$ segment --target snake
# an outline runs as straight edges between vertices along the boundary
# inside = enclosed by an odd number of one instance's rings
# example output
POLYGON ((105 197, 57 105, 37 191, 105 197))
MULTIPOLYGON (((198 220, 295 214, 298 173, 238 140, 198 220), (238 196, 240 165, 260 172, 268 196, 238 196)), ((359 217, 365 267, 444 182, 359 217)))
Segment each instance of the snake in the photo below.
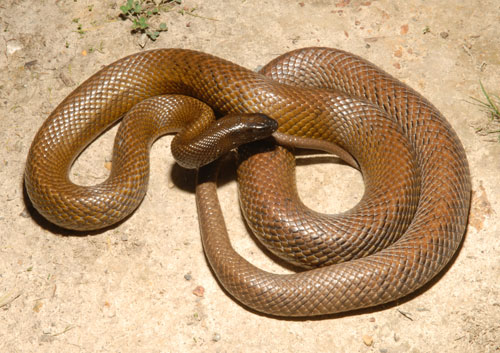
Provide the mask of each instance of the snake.
POLYGON ((347 312, 395 301, 421 288, 443 270, 456 253, 464 237, 470 205, 471 187, 469 168, 464 148, 448 121, 426 98, 365 59, 340 49, 311 47, 294 50, 277 57, 257 72, 209 54, 185 49, 155 49, 130 55, 105 67, 84 82, 59 104, 42 125, 32 143, 27 159, 24 180, 27 193, 35 209, 51 222, 68 229, 90 230, 108 226, 127 217, 140 203, 148 181, 148 152, 152 142, 163 133, 178 132, 171 151, 190 168, 199 168, 196 189, 196 201, 204 253, 218 280, 230 295, 249 308, 266 314, 280 316, 311 316, 347 312), (299 198, 296 185, 294 150, 298 148, 312 148, 334 153, 361 172, 365 188, 362 198, 352 209, 331 216, 307 208, 299 198), (261 270, 239 255, 231 245, 217 195, 218 163, 210 161, 237 147, 238 151, 237 181, 241 210, 250 229, 273 254, 290 262, 297 270, 292 273, 278 274, 261 270), (76 158, 90 143, 124 115, 124 121, 117 134, 110 177, 105 182, 91 187, 76 185, 70 180, 69 171, 76 158), (207 153, 211 156, 201 162, 196 158, 207 153), (132 127, 121 129, 127 120, 132 127))

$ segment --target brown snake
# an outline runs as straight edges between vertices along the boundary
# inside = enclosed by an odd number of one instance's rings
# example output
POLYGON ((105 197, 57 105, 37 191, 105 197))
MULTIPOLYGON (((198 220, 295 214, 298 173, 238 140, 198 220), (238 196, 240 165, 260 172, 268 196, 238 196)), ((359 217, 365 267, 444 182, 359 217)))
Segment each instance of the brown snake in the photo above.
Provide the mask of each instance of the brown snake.
MULTIPOLYGON (((140 165, 127 165, 129 157, 147 151, 151 142, 131 142, 131 147, 113 158, 113 166, 121 164, 128 175, 122 176, 112 170, 113 183, 102 183, 90 191, 69 182, 68 171, 75 158, 97 136, 136 104, 150 97, 166 94, 179 94, 193 97, 208 104, 217 115, 259 113, 276 120, 279 126, 276 139, 287 144, 337 151, 351 164, 360 167, 365 184, 365 194, 356 207, 342 214, 329 216, 309 210, 298 199, 294 178, 294 159, 286 149, 267 142, 255 143, 241 150, 238 177, 241 205, 249 226, 272 252, 309 270, 285 275, 271 274, 255 267, 239 256, 231 247, 216 194, 215 169, 210 165, 200 170, 196 194, 204 251, 220 282, 234 297, 255 310, 281 316, 305 316, 341 312, 385 303, 409 294, 429 281, 447 264, 459 246, 465 231, 470 203, 471 184, 465 152, 454 131, 433 105, 413 90, 366 61, 343 51, 325 48, 305 48, 288 53, 274 60, 257 73, 204 53, 177 49, 154 50, 131 55, 106 67, 82 84, 55 109, 36 135, 28 157, 25 178, 27 192, 37 210, 52 222, 72 229, 92 229, 115 222, 136 208, 144 194, 148 168, 147 157, 139 157, 140 165), (88 193, 82 202, 79 197, 82 193, 88 193), (254 148, 265 153, 254 154, 254 148)), ((151 129, 154 124, 136 120, 138 129, 151 129)), ((184 119, 196 125, 197 118, 188 118, 195 112, 189 111, 184 119)), ((177 131, 181 128, 175 121, 168 131, 177 131)))

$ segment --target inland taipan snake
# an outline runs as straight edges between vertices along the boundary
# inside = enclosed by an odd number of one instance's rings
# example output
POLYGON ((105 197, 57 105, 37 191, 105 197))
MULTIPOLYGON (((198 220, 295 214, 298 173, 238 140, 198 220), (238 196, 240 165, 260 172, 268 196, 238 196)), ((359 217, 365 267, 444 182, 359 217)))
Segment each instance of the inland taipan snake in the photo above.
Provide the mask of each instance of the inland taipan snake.
POLYGON ((305 48, 285 54, 269 63, 258 73, 204 53, 177 49, 161 49, 131 55, 106 67, 82 84, 55 109, 36 135, 28 157, 25 178, 26 190, 36 209, 51 222, 70 229, 97 229, 122 219, 137 207, 145 193, 149 167, 147 153, 152 142, 158 135, 188 127, 176 136, 172 145, 174 155, 187 166, 198 167, 239 144, 269 135, 279 126, 273 135, 279 143, 338 152, 348 163, 359 167, 365 183, 365 192, 360 202, 352 209, 337 215, 320 214, 305 207, 298 199, 294 176, 294 159, 287 148, 273 145, 272 137, 240 147, 238 177, 241 207, 249 226, 273 253, 307 269, 290 274, 272 274, 256 268, 241 257, 231 247, 216 194, 216 169, 210 164, 200 169, 196 193, 204 251, 220 282, 234 297, 255 310, 281 316, 305 316, 341 312, 388 302, 409 294, 429 281, 449 262, 459 245, 465 231, 470 203, 471 184, 465 152, 454 131, 433 105, 413 90, 363 59, 340 50, 324 48, 305 48), (114 152, 113 169, 108 181, 91 188, 71 184, 68 174, 73 161, 87 145, 134 106, 126 118, 130 128, 120 128, 115 144, 122 152, 114 152), (211 107, 217 117, 229 115, 228 124, 219 119, 215 128, 204 103, 211 107), (206 161, 198 162, 196 155, 212 154, 206 161), (151 117, 133 119, 134 113, 151 117), (180 147, 175 151, 175 139, 180 147))

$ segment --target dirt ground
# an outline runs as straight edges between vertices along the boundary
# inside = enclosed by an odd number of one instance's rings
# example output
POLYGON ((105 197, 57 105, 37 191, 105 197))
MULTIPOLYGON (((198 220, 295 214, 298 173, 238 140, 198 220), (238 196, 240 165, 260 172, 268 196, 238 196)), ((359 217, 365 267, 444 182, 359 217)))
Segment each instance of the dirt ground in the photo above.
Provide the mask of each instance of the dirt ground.
MULTIPOLYGON (((160 15, 169 28, 153 43, 130 33, 130 23, 117 17, 125 0, 4 0, 0 2, 0 118, 1 164, 0 192, 2 203, 0 214, 0 352, 383 352, 500 352, 500 234, 497 220, 500 212, 500 145, 495 134, 483 134, 489 129, 488 116, 470 97, 482 99, 480 80, 488 91, 500 95, 500 3, 496 0, 472 0, 461 6, 452 1, 370 1, 342 0, 256 1, 234 0, 216 1, 186 0, 171 12, 160 15), (194 197, 194 174, 175 165, 169 150, 171 136, 157 141, 152 152, 152 173, 148 194, 135 214, 116 228, 88 236, 78 236, 52 227, 31 210, 23 190, 23 170, 30 143, 45 118, 67 94, 104 65, 143 48, 147 49, 163 47, 189 48, 211 53, 252 69, 291 49, 309 46, 337 47, 361 55, 421 92, 441 110, 455 128, 468 153, 473 183, 473 202, 467 234, 455 262, 432 283, 413 296, 384 307, 325 318, 296 320, 271 318, 248 310, 229 296, 218 284, 204 257, 200 241, 194 197), (197 286, 204 288, 203 296, 195 295, 197 286)), ((337 212, 354 205, 362 194, 362 178, 357 172, 340 164, 307 164, 298 168, 299 189, 307 204, 320 211, 337 212)), ((245 228, 238 207, 234 177, 229 177, 219 194, 236 249, 255 264, 269 270, 285 272, 260 250, 245 228)), ((115 128, 86 150, 73 169, 72 178, 80 183, 93 184, 105 179, 115 128)))

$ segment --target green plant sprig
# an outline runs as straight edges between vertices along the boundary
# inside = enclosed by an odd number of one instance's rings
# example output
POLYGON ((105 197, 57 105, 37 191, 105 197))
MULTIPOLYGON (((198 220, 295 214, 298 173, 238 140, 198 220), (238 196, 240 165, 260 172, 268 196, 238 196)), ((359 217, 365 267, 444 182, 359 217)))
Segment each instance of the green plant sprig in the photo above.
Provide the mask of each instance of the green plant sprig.
MULTIPOLYGON (((486 100, 487 101, 483 101, 474 97, 470 97, 474 102, 473 104, 477 105, 481 107, 488 113, 490 121, 495 124, 500 123, 500 96, 488 93, 483 85, 481 81, 479 81, 481 90, 486 100)), ((500 129, 498 129, 483 131, 486 128, 480 128, 475 132, 481 132, 489 134, 496 133, 500 133, 500 129)), ((500 136, 499 134, 498 139, 500 143, 500 136)))
POLYGON ((482 92, 486 99, 487 103, 483 102, 479 100, 475 99, 481 105, 490 113, 490 119, 493 120, 500 120, 500 108, 499 110, 500 102, 500 97, 497 95, 490 95, 486 90, 483 85, 481 81, 479 81, 482 92))
POLYGON ((154 26, 148 21, 154 16, 158 15, 162 11, 168 11, 172 8, 167 4, 180 4, 182 0, 127 0, 125 5, 120 6, 121 14, 122 18, 129 19, 132 23, 132 31, 137 32, 144 33, 153 41, 157 39, 160 33, 168 30, 166 23, 162 22, 158 26, 154 26))

